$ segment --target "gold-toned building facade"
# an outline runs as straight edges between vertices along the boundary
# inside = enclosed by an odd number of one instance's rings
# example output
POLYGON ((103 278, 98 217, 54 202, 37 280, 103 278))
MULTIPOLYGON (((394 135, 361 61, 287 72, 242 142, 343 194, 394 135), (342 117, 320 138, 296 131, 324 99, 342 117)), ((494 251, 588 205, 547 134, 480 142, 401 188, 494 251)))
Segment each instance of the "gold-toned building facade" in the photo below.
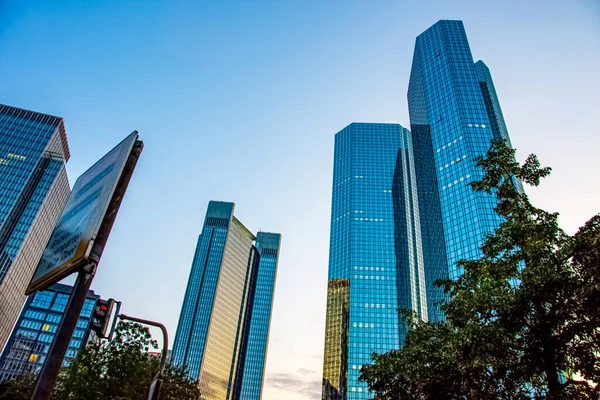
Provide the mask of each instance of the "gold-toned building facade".
POLYGON ((346 350, 348 339, 350 291, 350 279, 332 279, 328 283, 325 340, 323 380, 323 399, 344 399, 347 383, 347 352, 346 350))
POLYGON ((175 338, 172 360, 175 364, 186 367, 190 378, 197 379, 203 400, 260 400, 264 381, 264 373, 279 250, 280 235, 276 233, 260 232, 255 236, 234 216, 234 203, 210 201, 203 229, 199 238, 175 338))

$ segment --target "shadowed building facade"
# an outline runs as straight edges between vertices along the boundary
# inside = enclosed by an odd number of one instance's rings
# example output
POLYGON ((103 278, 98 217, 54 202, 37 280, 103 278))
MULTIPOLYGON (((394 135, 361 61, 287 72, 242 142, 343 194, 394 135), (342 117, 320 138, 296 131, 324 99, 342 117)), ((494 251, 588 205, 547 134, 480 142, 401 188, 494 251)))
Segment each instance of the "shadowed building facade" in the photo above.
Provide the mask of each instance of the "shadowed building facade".
POLYGON ((412 310, 423 319, 428 319, 429 312, 426 289, 415 173, 410 132, 398 124, 352 123, 335 135, 335 142, 328 291, 324 358, 323 399, 370 399, 366 384, 358 381, 361 365, 370 362, 372 352, 382 353, 402 346, 407 327, 396 310, 400 307, 412 310))
MULTIPOLYGON (((495 212, 496 201, 493 194, 472 191, 469 183, 482 178, 482 170, 475 166, 475 157, 486 154, 493 138, 502 138, 510 142, 506 126, 489 69, 482 61, 474 62, 462 21, 449 21, 441 20, 417 37, 415 47, 408 92, 408 100, 411 128, 413 138, 422 230, 424 238, 424 246, 438 249, 433 260, 425 260, 427 266, 434 265, 442 269, 447 268, 451 278, 456 279, 463 271, 455 264, 462 259, 472 259, 480 256, 480 246, 485 235, 493 232, 501 224, 501 219, 495 212)), ((514 182, 521 191, 521 182, 514 182)))
POLYGON ((197 379, 204 399, 211 400, 240 399, 249 400, 261 398, 275 283, 281 235, 274 233, 260 232, 255 236, 235 217, 233 203, 210 201, 203 229, 198 241, 175 338, 172 361, 179 365, 186 365, 192 378, 197 379))
MULTIPOLYGON (((0 381, 26 373, 38 373, 44 362, 72 291, 72 286, 60 284, 55 284, 46 290, 40 291, 29 296, 0 359, 0 381)), ((67 351, 64 364, 75 358, 80 349, 84 348, 90 336, 90 324, 95 303, 100 296, 96 295, 93 291, 89 291, 67 351)))
POLYGON ((25 292, 49 238, 69 196, 70 192, 65 166, 70 154, 63 119, 58 117, 47 115, 10 106, 0 105, 0 350, 4 347, 26 299, 25 292))

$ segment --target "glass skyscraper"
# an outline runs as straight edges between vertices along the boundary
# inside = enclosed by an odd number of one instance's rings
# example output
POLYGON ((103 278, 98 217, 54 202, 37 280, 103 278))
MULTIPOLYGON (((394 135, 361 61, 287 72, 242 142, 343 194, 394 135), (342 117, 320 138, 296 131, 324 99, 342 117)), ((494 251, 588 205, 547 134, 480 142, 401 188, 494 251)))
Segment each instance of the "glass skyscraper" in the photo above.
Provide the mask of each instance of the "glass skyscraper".
POLYGON ((431 308, 427 301, 424 265, 414 162, 410 132, 398 124, 353 123, 336 134, 334 162, 330 249, 323 385, 323 397, 327 399, 369 399, 366 383, 358 382, 361 365, 370 362, 372 352, 382 353, 402 346, 406 328, 397 311, 399 307, 410 309, 426 320, 431 308))
MULTIPOLYGON (((506 126, 489 69, 481 60, 474 64, 462 21, 440 21, 417 37, 409 85, 408 96, 411 132, 395 124, 352 124, 336 134, 334 163, 330 248, 322 399, 368 399, 372 397, 364 383, 358 382, 361 365, 371 362, 372 352, 382 353, 402 347, 407 327, 398 314, 397 308, 410 309, 423 320, 442 321, 444 316, 438 305, 445 297, 444 291, 433 283, 438 279, 457 278, 462 272, 457 265, 457 260, 478 258, 483 237, 495 230, 502 220, 495 212, 496 200, 492 194, 473 192, 468 183, 482 178, 482 171, 475 166, 475 157, 486 154, 493 138, 503 138, 510 143, 506 126)), ((517 188, 522 190, 521 182, 515 181, 517 188)))
POLYGON ((281 234, 260 232, 255 236, 234 216, 234 203, 210 201, 203 228, 198 241, 175 338, 172 361, 179 365, 186 365, 191 377, 199 380, 199 385, 203 398, 210 400, 257 400, 261 398, 276 275, 281 234))
POLYGON ((474 63, 462 21, 449 21, 441 20, 417 37, 408 91, 408 101, 417 175, 422 230, 429 233, 432 243, 424 244, 440 249, 439 254, 445 249, 446 264, 451 278, 456 279, 462 272, 455 263, 462 259, 471 259, 480 256, 480 246, 485 235, 493 232, 501 224, 501 219, 495 212, 496 201, 493 194, 472 191, 469 182, 482 179, 482 170, 476 167, 474 159, 480 155, 485 155, 493 138, 503 138, 510 143, 506 126, 489 69, 482 61, 474 63))
MULTIPOLYGON (((44 362, 72 291, 72 286, 56 284, 45 290, 29 296, 7 344, 0 358, 0 381, 25 373, 38 373, 44 362)), ((90 323, 95 304, 99 297, 93 291, 89 291, 67 351, 64 363, 68 362, 76 357, 79 350, 85 346, 90 335, 90 323)))
POLYGON ((69 196, 70 192, 65 166, 69 156, 69 151, 63 119, 58 117, 43 114, 0 104, 0 349, 4 347, 26 299, 24 294, 49 238, 69 196))

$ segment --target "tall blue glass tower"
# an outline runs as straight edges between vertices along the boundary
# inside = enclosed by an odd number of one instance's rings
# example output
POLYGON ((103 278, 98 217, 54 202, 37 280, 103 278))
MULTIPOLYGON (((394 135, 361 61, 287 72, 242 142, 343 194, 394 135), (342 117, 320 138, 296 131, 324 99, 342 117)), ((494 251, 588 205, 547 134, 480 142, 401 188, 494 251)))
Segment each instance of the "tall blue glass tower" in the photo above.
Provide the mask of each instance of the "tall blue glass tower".
MULTIPOLYGON (((335 145, 330 247, 323 382, 323 399, 370 399, 366 385, 357 381, 362 364, 370 363, 372 352, 382 353, 402 347, 407 328, 398 315, 397 308, 411 309, 423 320, 436 321, 445 319, 438 304, 445 296, 443 290, 434 284, 437 279, 457 278, 462 272, 457 266, 457 260, 477 257, 484 236, 494 231, 501 221, 495 212, 496 201, 493 195, 473 192, 468 183, 482 178, 482 171, 475 166, 475 158, 486 153, 495 137, 510 140, 489 69, 481 60, 474 64, 462 21, 440 21, 417 37, 408 91, 411 132, 395 124, 352 124, 336 134, 335 145)), ((522 190, 521 182, 515 181, 517 188, 522 190)))
POLYGON ((367 385, 358 381, 361 365, 370 362, 372 352, 383 353, 401 346, 407 329, 396 311, 400 307, 410 309, 426 320, 434 304, 428 304, 415 171, 411 136, 408 130, 397 124, 352 123, 335 135, 335 144, 328 291, 323 378, 323 398, 328 399, 368 399, 367 385))
POLYGON ((267 232, 258 232, 256 238, 256 251, 258 255, 258 261, 249 272, 249 283, 246 301, 244 307, 244 321, 241 326, 241 348, 233 395, 233 399, 246 400, 261 399, 267 351, 275 281, 278 262, 278 257, 281 235, 267 232))
POLYGON ((203 399, 211 400, 260 400, 264 379, 264 373, 281 234, 260 232, 255 236, 234 216, 234 203, 210 201, 203 229, 198 241, 175 338, 172 360, 175 364, 187 366, 190 376, 198 380, 203 399))
POLYGON ((4 347, 26 299, 24 294, 49 238, 69 196, 70 192, 65 166, 69 156, 69 151, 63 118, 47 115, 10 106, 0 105, 0 350, 4 347))
POLYGON ((509 140, 506 126, 489 69, 482 61, 474 63, 462 21, 447 21, 441 20, 417 37, 408 91, 408 103, 413 140, 422 229, 428 239, 423 245, 440 250, 433 255, 435 264, 442 266, 441 259, 445 256, 450 278, 456 279, 462 272, 456 265, 458 260, 476 258, 480 253, 480 246, 485 235, 493 232, 501 222, 500 218, 495 212, 496 200, 492 194, 473 192, 468 183, 482 178, 482 171, 476 167, 474 159, 480 155, 485 155, 494 137, 509 140))

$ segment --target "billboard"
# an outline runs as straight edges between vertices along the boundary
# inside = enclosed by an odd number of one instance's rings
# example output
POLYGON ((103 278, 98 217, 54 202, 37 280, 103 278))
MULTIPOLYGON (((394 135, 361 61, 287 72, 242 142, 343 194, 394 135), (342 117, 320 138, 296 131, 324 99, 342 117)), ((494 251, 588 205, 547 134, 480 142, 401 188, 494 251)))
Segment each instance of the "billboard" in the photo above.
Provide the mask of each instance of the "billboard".
POLYGON ((25 293, 30 294, 35 291, 44 289, 74 272, 87 261, 95 239, 129 156, 138 137, 137 131, 134 131, 77 179, 69 199, 44 251, 34 275, 25 293))

